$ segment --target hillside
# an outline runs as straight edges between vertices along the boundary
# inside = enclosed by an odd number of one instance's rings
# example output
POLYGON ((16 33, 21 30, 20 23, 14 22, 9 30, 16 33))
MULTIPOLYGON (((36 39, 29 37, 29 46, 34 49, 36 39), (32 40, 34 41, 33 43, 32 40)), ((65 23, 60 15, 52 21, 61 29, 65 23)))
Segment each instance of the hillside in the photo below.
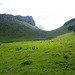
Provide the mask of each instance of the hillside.
POLYGON ((75 26, 75 19, 72 19, 67 22, 61 27, 52 31, 48 31, 48 34, 46 35, 48 39, 49 38, 50 40, 50 38, 54 38, 60 35, 62 35, 66 33, 68 33, 72 31, 73 31, 73 29, 75 26))
POLYGON ((64 25, 67 25, 75 21, 75 18, 74 18, 70 20, 65 23, 64 25))
POLYGON ((61 27, 55 30, 51 31, 45 31, 38 28, 34 25, 29 24, 30 22, 28 23, 24 21, 23 20, 24 17, 21 17, 17 19, 13 17, 12 19, 10 16, 8 18, 4 16, 5 17, 0 17, 0 74, 3 75, 10 75, 8 74, 15 75, 75 75, 75 34, 73 30, 75 26, 75 20, 70 20, 67 22, 61 27))
POLYGON ((35 38, 33 39, 39 38, 43 38, 44 34, 44 31, 37 28, 36 27, 29 24, 25 22, 20 22, 22 21, 16 20, 12 21, 7 19, 8 20, 4 20, 0 21, 0 39, 1 37, 4 41, 6 38, 7 42, 8 40, 12 40, 11 41, 15 39, 18 40, 20 37, 21 39, 19 40, 23 40, 22 39, 24 40, 25 39, 29 39, 35 38), (24 38, 24 39, 23 39, 23 38, 24 38))
POLYGON ((3 75, 10 75, 8 74, 15 75, 75 75, 75 33, 73 32, 69 32, 71 33, 67 33, 63 35, 59 36, 56 38, 51 40, 37 41, 23 41, 19 42, 5 43, 0 44, 0 74, 3 75))
POLYGON ((38 39, 44 38, 46 32, 42 30, 41 30, 38 28, 30 24, 25 22, 26 21, 22 21, 15 19, 13 20, 6 18, 2 19, 0 19, 0 42, 4 42, 13 41, 18 41, 22 40, 20 41, 25 40, 32 40, 35 39, 33 40, 38 39))
POLYGON ((70 20, 67 22, 61 27, 55 30, 51 31, 45 31, 40 29, 35 26, 35 22, 31 16, 25 16, 27 17, 19 16, 15 16, 7 14, 0 14, 0 42, 8 42, 15 41, 30 40, 37 40, 50 39, 54 38, 60 35, 64 35, 63 34, 71 32, 75 26, 75 19, 70 20))

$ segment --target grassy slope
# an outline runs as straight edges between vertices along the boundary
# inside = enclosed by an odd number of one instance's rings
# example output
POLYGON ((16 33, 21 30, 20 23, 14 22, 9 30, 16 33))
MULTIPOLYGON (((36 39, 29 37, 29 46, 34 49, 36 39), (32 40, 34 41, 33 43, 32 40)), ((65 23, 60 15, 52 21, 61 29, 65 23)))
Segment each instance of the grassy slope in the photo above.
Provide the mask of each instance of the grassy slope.
POLYGON ((46 38, 50 38, 48 39, 53 38, 54 38, 60 35, 62 35, 71 31, 68 30, 69 25, 70 26, 74 26, 75 25, 75 21, 74 21, 72 22, 71 22, 67 25, 65 25, 57 29, 52 31, 48 31, 47 36, 46 34, 46 38))
POLYGON ((32 40, 47 39, 51 39, 63 34, 70 32, 68 29, 69 26, 71 26, 75 25, 75 22, 72 22, 67 25, 65 25, 55 30, 51 31, 46 31, 36 28, 36 27, 29 24, 25 22, 23 22, 16 20, 12 21, 7 19, 1 21, 0 19, 0 42, 6 42, 17 41, 28 40, 32 40))
POLYGON ((28 40, 30 40, 34 39, 34 40, 38 38, 38 39, 41 38, 39 39, 43 38, 44 34, 45 36, 45 31, 39 29, 34 26, 31 25, 25 22, 23 22, 16 20, 12 21, 7 19, 3 20, 0 20, 0 42, 4 42, 13 41, 28 40))
POLYGON ((8 43, 4 43, 0 44, 0 74, 3 75, 10 75, 8 74, 15 75, 74 75, 75 73, 75 33, 71 32, 60 36, 56 38, 51 40, 39 41, 26 41, 18 42, 8 43), (29 63, 29 64, 28 66, 25 62, 25 64, 23 64, 26 59, 29 63))

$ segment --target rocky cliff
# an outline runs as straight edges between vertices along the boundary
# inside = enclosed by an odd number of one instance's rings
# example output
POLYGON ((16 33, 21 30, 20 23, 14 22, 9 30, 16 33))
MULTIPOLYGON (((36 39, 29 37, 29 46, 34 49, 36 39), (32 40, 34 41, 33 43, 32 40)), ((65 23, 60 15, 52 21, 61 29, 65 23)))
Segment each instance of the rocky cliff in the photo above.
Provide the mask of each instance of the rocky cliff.
POLYGON ((32 16, 21 16, 19 15, 15 16, 8 14, 0 14, 0 20, 6 19, 15 20, 16 19, 20 21, 24 21, 34 26, 35 26, 35 21, 34 21, 32 16))

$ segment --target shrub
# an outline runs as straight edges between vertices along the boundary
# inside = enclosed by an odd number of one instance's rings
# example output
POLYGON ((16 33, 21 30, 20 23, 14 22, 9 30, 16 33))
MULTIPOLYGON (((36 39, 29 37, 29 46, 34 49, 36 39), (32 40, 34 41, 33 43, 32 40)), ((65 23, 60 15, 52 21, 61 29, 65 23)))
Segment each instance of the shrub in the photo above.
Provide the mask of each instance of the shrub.
POLYGON ((70 26, 69 25, 68 30, 72 31, 74 27, 75 26, 70 26))
POLYGON ((36 49, 35 46, 32 46, 32 49, 36 49))
POLYGON ((64 58, 67 59, 68 59, 68 55, 64 55, 64 58))
POLYGON ((32 60, 26 60, 21 64, 27 65, 31 65, 32 64, 32 60))
POLYGON ((1 46, 1 42, 0 44, 1 46))
POLYGON ((17 47, 16 50, 18 50, 22 49, 22 47, 17 47))
POLYGON ((73 29, 73 30, 75 34, 75 26, 73 29))
POLYGON ((61 56, 60 55, 59 53, 56 53, 55 57, 57 56, 61 56))
POLYGON ((28 50, 28 46, 27 48, 24 49, 27 50, 28 50))

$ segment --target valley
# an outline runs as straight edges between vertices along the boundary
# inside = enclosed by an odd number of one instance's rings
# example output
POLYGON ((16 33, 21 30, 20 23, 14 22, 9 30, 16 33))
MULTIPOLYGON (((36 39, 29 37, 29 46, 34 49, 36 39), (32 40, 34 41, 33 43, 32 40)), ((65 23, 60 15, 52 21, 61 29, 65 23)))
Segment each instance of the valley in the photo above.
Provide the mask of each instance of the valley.
POLYGON ((74 32, 70 32, 70 33, 65 34, 57 37, 57 38, 50 40, 34 41, 23 41, 19 42, 5 43, 1 43, 0 46, 0 74, 3 75, 10 75, 8 74, 15 75, 74 75, 75 73, 75 34, 74 32))
POLYGON ((75 19, 73 19, 67 22, 61 27, 55 30, 49 31, 42 30, 36 27, 35 25, 35 21, 29 16, 25 17, 19 16, 7 15, 3 14, 5 15, 0 15, 1 16, 0 19, 0 75, 33 75, 75 75, 75 19))

